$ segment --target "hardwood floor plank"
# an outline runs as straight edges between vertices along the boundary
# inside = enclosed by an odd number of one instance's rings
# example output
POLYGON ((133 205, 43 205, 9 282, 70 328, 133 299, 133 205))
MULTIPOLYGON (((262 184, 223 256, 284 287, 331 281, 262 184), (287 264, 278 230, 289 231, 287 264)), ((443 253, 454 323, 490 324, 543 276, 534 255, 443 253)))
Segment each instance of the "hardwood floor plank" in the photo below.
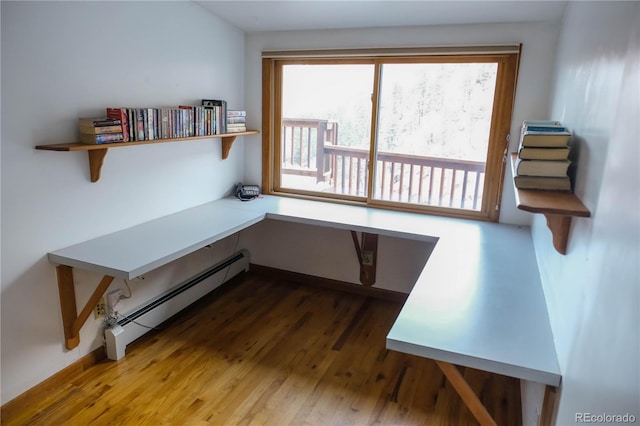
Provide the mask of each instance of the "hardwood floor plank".
MULTIPOLYGON (((385 337, 401 307, 401 302, 385 300, 314 286, 308 286, 283 278, 251 272, 235 278, 221 288, 130 345, 125 358, 117 362, 107 360, 70 376, 67 385, 57 387, 20 410, 12 408, 2 420, 3 425, 307 425, 475 425, 475 420, 433 361, 386 350, 385 337)), ((516 425, 521 424, 518 380, 464 368, 465 378, 499 424, 516 425)))

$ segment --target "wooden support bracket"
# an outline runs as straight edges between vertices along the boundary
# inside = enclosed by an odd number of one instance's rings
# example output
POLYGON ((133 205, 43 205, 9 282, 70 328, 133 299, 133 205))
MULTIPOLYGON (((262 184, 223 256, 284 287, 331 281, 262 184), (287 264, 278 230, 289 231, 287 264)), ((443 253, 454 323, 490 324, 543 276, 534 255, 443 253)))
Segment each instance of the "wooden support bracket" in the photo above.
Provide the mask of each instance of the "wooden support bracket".
POLYGON ((90 173, 91 182, 95 183, 100 179, 101 171, 104 161, 106 155, 108 150, 107 148, 92 150, 87 151, 89 159, 90 173))
POLYGON ((70 350, 78 346, 80 342, 79 332, 98 302, 114 279, 114 277, 105 275, 100 282, 86 303, 79 315, 77 312, 73 275, 73 270, 70 266, 60 265, 56 267, 62 317, 65 337, 65 347, 70 350))
POLYGON ((362 232, 362 243, 359 242, 355 231, 351 231, 352 237, 360 265, 360 280, 363 285, 371 286, 375 283, 376 277, 377 258, 378 236, 379 235, 362 232))
POLYGON ((546 384, 545 389, 544 397, 538 424, 540 426, 550 426, 554 424, 553 419, 554 417, 555 407, 557 400, 557 388, 546 384))
POLYGON ((236 139, 236 136, 224 136, 226 137, 222 137, 222 155, 221 155, 223 160, 228 158, 232 146, 236 139))
MULTIPOLYGON (((481 426, 496 426, 497 424, 463 376, 456 366, 447 362, 434 360, 447 379, 481 426)), ((551 426, 554 412, 556 397, 556 387, 548 385, 546 385, 543 403, 540 417, 538 423, 539 426, 551 426)))
POLYGON ((446 362, 435 360, 436 363, 450 383, 454 388, 481 426, 496 426, 497 424, 462 375, 456 366, 446 362))
POLYGON ((570 228, 571 228, 571 216, 556 214, 543 214, 546 218, 546 223, 552 234, 553 244, 554 248, 561 254, 566 254, 570 228))

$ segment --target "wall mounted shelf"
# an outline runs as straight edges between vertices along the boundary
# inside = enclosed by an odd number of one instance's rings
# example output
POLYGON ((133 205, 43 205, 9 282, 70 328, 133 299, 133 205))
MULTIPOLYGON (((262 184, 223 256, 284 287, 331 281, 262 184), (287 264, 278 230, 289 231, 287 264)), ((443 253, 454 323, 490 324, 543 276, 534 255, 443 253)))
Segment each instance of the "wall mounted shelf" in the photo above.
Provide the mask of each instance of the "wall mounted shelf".
MULTIPOLYGON (((566 254, 567 245, 571 222, 572 217, 590 217, 590 212, 576 195, 570 192, 523 189, 516 188, 514 183, 515 196, 517 208, 529 212, 543 214, 546 218, 547 224, 552 234, 554 247, 560 254, 566 254)), ((517 154, 512 152, 511 157, 512 169, 515 175, 515 163, 517 159, 517 154)))
POLYGON ((96 182, 100 179, 101 169, 108 149, 151 144, 192 141, 196 140, 218 138, 222 139, 222 159, 226 159, 237 136, 254 135, 260 132, 253 130, 249 131, 229 134, 223 134, 170 139, 161 139, 142 141, 123 142, 102 144, 85 144, 77 142, 46 145, 38 145, 34 149, 51 151, 66 152, 85 151, 88 153, 89 161, 91 182, 96 182))

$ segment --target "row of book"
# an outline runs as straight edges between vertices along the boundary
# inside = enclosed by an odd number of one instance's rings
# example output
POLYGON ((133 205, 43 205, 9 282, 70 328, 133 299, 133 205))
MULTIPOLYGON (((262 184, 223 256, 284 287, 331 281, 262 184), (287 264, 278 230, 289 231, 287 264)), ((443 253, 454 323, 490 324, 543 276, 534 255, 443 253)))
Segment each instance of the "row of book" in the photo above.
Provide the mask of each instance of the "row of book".
POLYGON ((514 178, 515 186, 520 189, 533 189, 567 191, 571 191, 571 183, 568 174, 570 163, 569 156, 570 152, 569 141, 571 134, 559 121, 527 121, 523 122, 517 156, 514 169, 514 178))
POLYGON ((183 105, 175 107, 143 108, 107 107, 105 117, 79 118, 80 141, 84 143, 91 144, 96 144, 167 139, 176 139, 201 136, 217 135, 242 132, 246 131, 246 111, 227 110, 226 101, 218 100, 202 100, 202 105, 183 105))

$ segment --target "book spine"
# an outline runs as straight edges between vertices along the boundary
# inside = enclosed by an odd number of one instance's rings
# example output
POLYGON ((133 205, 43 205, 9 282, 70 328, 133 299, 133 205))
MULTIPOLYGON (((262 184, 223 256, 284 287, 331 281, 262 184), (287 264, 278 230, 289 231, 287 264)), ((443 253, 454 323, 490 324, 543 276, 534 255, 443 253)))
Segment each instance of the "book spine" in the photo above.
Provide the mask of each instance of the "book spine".
POLYGON ((569 131, 564 127, 560 126, 552 126, 534 125, 530 125, 525 128, 524 129, 525 132, 565 132, 569 131))
POLYGON ((145 137, 144 140, 150 140, 149 128, 149 124, 148 109, 146 108, 142 108, 141 111, 142 111, 142 115, 143 129, 145 137))
POLYGON ((225 134, 227 133, 227 124, 226 122, 228 109, 226 100, 223 100, 222 110, 221 113, 221 117, 220 117, 222 124, 222 133, 225 134))
POLYGON ((135 111, 137 123, 137 140, 140 141, 144 141, 145 139, 144 115, 142 109, 136 107, 135 111))
POLYGON ((122 142, 123 136, 121 132, 119 133, 110 133, 100 134, 94 135, 85 133, 81 133, 80 138, 83 143, 92 144, 98 144, 118 142, 122 142))
POLYGON ((219 134, 225 134, 226 132, 226 115, 224 115, 224 109, 221 105, 218 110, 218 118, 217 116, 218 124, 218 130, 219 134))
POLYGON ((144 111, 146 120, 145 121, 146 126, 147 138, 148 140, 152 140, 156 139, 154 129, 154 120, 153 109, 151 108, 146 108, 144 111))
POLYGON ((99 142, 109 142, 122 141, 123 137, 122 133, 109 133, 107 134, 103 134, 95 135, 95 140, 99 142))
POLYGON ((171 108, 170 113, 170 130, 171 138, 176 138, 177 136, 177 127, 178 123, 177 119, 176 110, 171 108))
POLYGON ((90 134, 97 134, 112 133, 123 132, 123 125, 112 125, 114 126, 92 127, 80 126, 80 132, 90 134))
POLYGON ((96 127, 108 126, 117 125, 121 125, 122 123, 120 119, 114 119, 106 117, 102 118, 80 118, 78 121, 79 125, 82 125, 96 127))
POLYGON ((522 125, 558 125, 562 124, 558 121, 554 120, 524 120, 522 125))
POLYGON ((178 134, 180 138, 184 138, 185 137, 186 117, 184 110, 179 110, 179 117, 178 128, 179 126, 178 134))
POLYGON ((153 135, 154 140, 160 139, 157 111, 156 108, 149 108, 150 124, 151 128, 151 132, 153 135))
POLYGON ((198 107, 199 127, 198 125, 199 132, 199 136, 204 136, 206 135, 205 128, 205 109, 202 107, 198 107))
POLYGON ((160 132, 160 137, 163 139, 167 139, 169 138, 168 133, 168 118, 167 109, 165 108, 160 108, 159 110, 160 132))
POLYGON ((199 131, 199 127, 200 123, 199 118, 199 107, 195 106, 193 106, 192 111, 192 119, 193 121, 192 126, 193 132, 193 136, 200 136, 199 131))
POLYGON ((201 136, 200 131, 200 107, 194 106, 193 109, 193 126, 194 136, 201 136))
POLYGON ((171 113, 171 126, 172 138, 177 138, 179 134, 178 131, 179 126, 179 122, 178 111, 172 108, 171 113))
POLYGON ((127 115, 129 126, 129 137, 131 141, 136 141, 137 139, 136 135, 137 123, 136 119, 135 110, 132 108, 127 108, 127 115))
POLYGON ((220 133, 219 126, 219 106, 215 106, 212 112, 213 120, 213 134, 218 134, 220 133))

